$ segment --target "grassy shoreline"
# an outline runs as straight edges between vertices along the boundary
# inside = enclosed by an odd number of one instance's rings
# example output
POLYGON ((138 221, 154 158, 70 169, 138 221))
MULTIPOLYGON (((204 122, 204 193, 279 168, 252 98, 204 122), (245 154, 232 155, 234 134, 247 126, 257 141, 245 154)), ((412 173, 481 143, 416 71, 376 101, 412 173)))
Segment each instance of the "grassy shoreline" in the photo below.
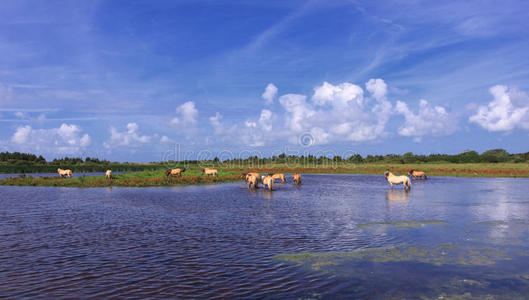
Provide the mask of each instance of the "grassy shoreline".
POLYGON ((289 174, 296 173, 313 174, 317 173, 326 174, 369 174, 382 175, 386 168, 397 174, 407 174, 408 169, 414 169, 424 171, 430 176, 480 177, 506 177, 515 178, 520 177, 529 178, 529 164, 504 163, 504 164, 382 164, 354 164, 334 166, 318 166, 308 167, 304 166, 270 165, 259 167, 249 167, 227 168, 219 167, 219 177, 200 176, 200 168, 192 168, 186 171, 182 177, 165 177, 164 170, 146 171, 114 175, 112 180, 107 179, 103 176, 77 176, 73 178, 45 177, 35 178, 29 175, 25 177, 13 177, 0 180, 0 185, 17 186, 44 186, 67 187, 141 187, 176 186, 243 181, 240 175, 243 172, 254 171, 262 173, 285 173, 289 174))

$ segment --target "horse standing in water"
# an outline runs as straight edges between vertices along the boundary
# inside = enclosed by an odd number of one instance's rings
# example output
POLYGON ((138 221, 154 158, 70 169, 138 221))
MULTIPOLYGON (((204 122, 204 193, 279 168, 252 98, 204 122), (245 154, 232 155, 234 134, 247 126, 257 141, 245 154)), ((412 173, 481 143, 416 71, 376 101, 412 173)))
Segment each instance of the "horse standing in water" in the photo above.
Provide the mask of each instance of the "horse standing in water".
POLYGON ((273 176, 269 174, 270 175, 264 176, 261 177, 263 188, 267 188, 271 191, 272 191, 274 182, 274 180, 273 176))
POLYGON ((272 177, 274 181, 279 179, 283 183, 287 182, 286 181, 285 177, 283 173, 275 173, 277 174, 273 174, 272 177))
POLYGON ((384 175, 391 186, 392 190, 394 184, 399 185, 399 184, 403 184, 405 190, 410 190, 411 188, 411 181, 408 177, 403 175, 399 176, 397 176, 392 173, 388 170, 384 173, 384 175))
POLYGON ((57 171, 60 177, 67 177, 71 178, 73 175, 72 171, 69 169, 65 169, 65 170, 58 168, 57 171))
POLYGON ((415 170, 411 169, 408 173, 409 176, 413 177, 413 179, 427 179, 425 172, 415 170))
POLYGON ((203 170, 202 168, 201 175, 214 176, 218 177, 218 173, 217 169, 205 168, 203 170))
POLYGON ((293 182, 298 185, 302 184, 301 183, 301 174, 293 174, 293 182))
POLYGON ((170 169, 165 172, 166 177, 173 176, 182 176, 182 173, 186 171, 186 168, 177 168, 175 169, 170 169))
POLYGON ((248 186, 249 189, 252 188, 252 187, 257 189, 260 181, 261 181, 261 177, 260 176, 247 174, 246 179, 248 186))

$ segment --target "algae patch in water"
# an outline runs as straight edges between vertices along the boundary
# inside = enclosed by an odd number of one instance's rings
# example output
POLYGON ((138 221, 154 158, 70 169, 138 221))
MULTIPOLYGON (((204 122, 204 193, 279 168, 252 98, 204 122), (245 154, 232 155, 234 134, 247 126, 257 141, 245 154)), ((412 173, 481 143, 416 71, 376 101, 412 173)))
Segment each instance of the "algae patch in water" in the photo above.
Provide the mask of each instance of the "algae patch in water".
POLYGON ((362 249, 350 252, 305 252, 294 254, 283 254, 275 256, 275 259, 285 261, 308 265, 314 270, 319 270, 324 267, 337 265, 353 261, 368 261, 380 263, 395 262, 416 262, 427 263, 439 266, 451 264, 458 265, 468 265, 481 266, 494 264, 500 260, 511 260, 506 255, 506 250, 499 248, 492 248, 481 246, 463 246, 452 244, 439 244, 434 246, 400 246, 385 248, 362 249))
POLYGON ((427 225, 443 225, 447 222, 440 220, 401 220, 399 221, 377 222, 371 222, 359 224, 356 226, 360 229, 366 229, 381 226, 390 226, 410 228, 421 228, 427 225))

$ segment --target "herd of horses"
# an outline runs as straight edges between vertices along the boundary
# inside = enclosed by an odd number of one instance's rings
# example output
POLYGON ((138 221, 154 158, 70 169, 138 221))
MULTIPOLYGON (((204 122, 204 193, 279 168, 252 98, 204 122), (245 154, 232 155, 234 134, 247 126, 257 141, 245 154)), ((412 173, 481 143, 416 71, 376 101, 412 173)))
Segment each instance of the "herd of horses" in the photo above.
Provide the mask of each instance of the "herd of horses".
MULTIPOLYGON (((286 176, 282 173, 270 173, 266 175, 262 175, 258 173, 254 172, 247 173, 242 173, 240 177, 245 178, 247 185, 248 189, 255 188, 255 189, 259 188, 259 184, 262 184, 263 188, 270 190, 273 190, 273 186, 276 181, 279 180, 283 183, 286 183, 286 176)), ((301 185, 301 174, 296 173, 292 175, 292 180, 295 185, 301 185)))
MULTIPOLYGON (((281 183, 286 183, 286 176, 282 173, 271 173, 264 175, 254 172, 250 172, 246 173, 242 173, 240 177, 245 179, 248 188, 258 188, 261 183, 264 189, 273 190, 274 182, 280 179, 281 183)), ((396 175, 387 170, 383 173, 393 190, 393 185, 398 185, 402 184, 405 190, 411 190, 411 182, 410 178, 417 179, 422 179, 426 180, 427 176, 424 172, 411 169, 408 173, 408 176, 402 175, 396 175)), ((169 169, 165 171, 166 177, 173 176, 182 176, 182 173, 186 171, 186 168, 177 168, 175 169, 169 169)), ((213 176, 218 177, 218 170, 211 168, 203 168, 200 175, 213 176)), ((57 171, 61 178, 67 177, 70 178, 74 175, 71 170, 58 168, 57 171)), ((301 174, 296 173, 292 175, 292 180, 294 184, 299 185, 301 184, 301 174)), ((108 179, 112 179, 112 171, 108 169, 105 173, 105 177, 108 179)))

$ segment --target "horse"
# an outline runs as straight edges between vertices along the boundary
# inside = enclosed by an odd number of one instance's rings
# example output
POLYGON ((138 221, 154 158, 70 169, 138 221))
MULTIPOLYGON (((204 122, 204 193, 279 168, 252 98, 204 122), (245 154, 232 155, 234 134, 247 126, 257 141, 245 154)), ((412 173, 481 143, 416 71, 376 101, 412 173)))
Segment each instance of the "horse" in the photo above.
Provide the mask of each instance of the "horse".
POLYGON ((205 168, 203 170, 202 168, 201 175, 207 174, 205 175, 209 176, 214 176, 218 177, 218 173, 217 169, 205 168))
POLYGON ((392 190, 394 184, 403 184, 405 190, 410 190, 411 188, 411 182, 409 178, 409 177, 403 175, 399 176, 397 176, 392 173, 388 170, 384 172, 384 175, 391 186, 392 190))
POLYGON ((267 188, 271 191, 272 191, 274 182, 274 179, 272 175, 270 174, 266 176, 261 176, 262 184, 263 184, 263 188, 267 188))
POLYGON ((298 173, 292 175, 293 179, 293 182, 298 185, 302 184, 301 183, 301 174, 296 174, 298 173))
POLYGON ((182 173, 186 171, 186 168, 177 168, 175 169, 170 169, 165 172, 166 177, 173 176, 182 176, 182 173))
POLYGON ((105 175, 107 179, 111 179, 112 177, 112 172, 109 168, 109 170, 106 170, 105 175))
POLYGON ((65 169, 65 170, 58 168, 57 171, 60 177, 70 177, 70 179, 73 175, 72 171, 69 169, 65 169))
POLYGON ((419 171, 411 169, 408 173, 409 176, 413 177, 413 179, 418 179, 416 178, 425 179, 426 181, 427 177, 424 171, 419 171))
POLYGON ((284 174, 280 173, 275 173, 277 174, 273 174, 272 177, 274 181, 280 179, 282 183, 285 183, 286 181, 284 174))
POLYGON ((259 186, 259 182, 261 181, 261 177, 260 176, 252 175, 248 175, 246 180, 248 185, 249 190, 251 187, 258 188, 259 186))
POLYGON ((261 175, 259 173, 253 172, 243 172, 245 173, 241 173, 241 178, 245 178, 246 181, 248 181, 249 177, 252 176, 256 176, 260 178, 261 175))

